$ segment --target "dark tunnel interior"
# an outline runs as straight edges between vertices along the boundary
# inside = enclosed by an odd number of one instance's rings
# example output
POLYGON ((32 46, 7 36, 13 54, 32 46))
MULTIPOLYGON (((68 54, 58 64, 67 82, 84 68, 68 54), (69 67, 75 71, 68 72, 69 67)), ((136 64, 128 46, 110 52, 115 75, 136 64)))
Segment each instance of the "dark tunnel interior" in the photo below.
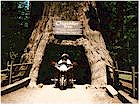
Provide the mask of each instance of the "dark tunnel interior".
POLYGON ((83 46, 61 45, 52 44, 48 44, 46 47, 44 57, 43 55, 43 60, 40 67, 37 81, 37 84, 41 83, 46 84, 53 84, 54 82, 50 80, 54 78, 54 69, 51 65, 51 61, 55 61, 56 63, 63 53, 65 53, 69 54, 70 57, 72 62, 77 62, 78 65, 74 67, 74 79, 76 79, 75 85, 76 84, 82 85, 85 84, 91 84, 91 72, 87 57, 86 58, 85 51, 85 50, 83 46))

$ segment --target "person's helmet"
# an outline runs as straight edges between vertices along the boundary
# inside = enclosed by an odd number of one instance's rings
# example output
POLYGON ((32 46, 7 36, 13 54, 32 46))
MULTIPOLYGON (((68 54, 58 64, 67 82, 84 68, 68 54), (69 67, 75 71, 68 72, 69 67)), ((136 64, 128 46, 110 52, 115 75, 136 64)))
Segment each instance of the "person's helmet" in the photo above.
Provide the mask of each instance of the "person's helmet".
POLYGON ((69 55, 65 53, 63 54, 62 54, 61 58, 69 58, 69 55))

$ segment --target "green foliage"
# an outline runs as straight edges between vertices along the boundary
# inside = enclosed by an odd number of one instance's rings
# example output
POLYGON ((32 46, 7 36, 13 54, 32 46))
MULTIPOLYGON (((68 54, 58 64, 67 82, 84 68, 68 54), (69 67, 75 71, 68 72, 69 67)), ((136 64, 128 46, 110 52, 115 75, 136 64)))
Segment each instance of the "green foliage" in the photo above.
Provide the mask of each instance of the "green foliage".
POLYGON ((135 66, 137 67, 138 65, 138 2, 136 1, 107 1, 103 2, 98 2, 102 4, 102 12, 108 15, 104 15, 105 14, 101 14, 100 18, 105 17, 104 21, 101 23, 103 24, 101 28, 102 28, 104 34, 108 37, 106 41, 107 43, 107 48, 109 49, 113 59, 118 61, 120 70, 121 69, 130 69, 130 67, 134 65, 135 66), (103 10, 104 8, 104 12, 103 10), (101 16, 103 15, 105 16, 101 16))
POLYGON ((8 2, 6 1, 2 1, 1 4, 1 10, 2 28, 1 39, 2 37, 2 47, 1 45, 2 53, 2 69, 6 68, 6 62, 12 60, 16 61, 14 62, 18 62, 18 61, 27 43, 29 35, 28 22, 29 24, 29 12, 28 3, 23 1, 12 1, 8 2))

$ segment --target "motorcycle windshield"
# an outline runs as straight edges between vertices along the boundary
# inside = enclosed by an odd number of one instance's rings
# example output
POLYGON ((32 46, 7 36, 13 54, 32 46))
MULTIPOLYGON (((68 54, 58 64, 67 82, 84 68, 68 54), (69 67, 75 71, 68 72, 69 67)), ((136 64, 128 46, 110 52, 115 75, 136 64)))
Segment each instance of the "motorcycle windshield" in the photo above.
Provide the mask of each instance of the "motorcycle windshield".
POLYGON ((59 67, 60 71, 67 71, 68 69, 66 65, 64 64, 63 64, 59 67))

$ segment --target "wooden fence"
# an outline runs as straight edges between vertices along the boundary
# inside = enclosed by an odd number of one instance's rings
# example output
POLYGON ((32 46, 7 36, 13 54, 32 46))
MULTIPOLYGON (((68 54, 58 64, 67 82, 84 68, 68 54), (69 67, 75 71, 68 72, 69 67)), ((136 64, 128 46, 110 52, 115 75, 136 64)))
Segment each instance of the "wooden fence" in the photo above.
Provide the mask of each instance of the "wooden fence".
MULTIPOLYGON (((138 78, 138 72, 135 71, 135 66, 133 66, 131 67, 131 71, 118 70, 118 66, 116 61, 115 64, 116 62, 116 67, 115 68, 109 65, 107 65, 107 68, 110 68, 114 70, 111 72, 111 71, 109 72, 114 74, 113 75, 113 79, 112 77, 113 81, 113 85, 115 88, 116 84, 118 84, 120 79, 121 80, 123 79, 119 78, 119 74, 125 74, 133 76, 132 77, 132 82, 131 80, 132 88, 132 97, 134 97, 135 99, 136 95, 137 94, 139 94, 135 91, 137 90, 138 92, 138 87, 136 87, 136 78, 138 78)), ((125 80, 128 81, 130 80, 125 80)))
MULTIPOLYGON (((127 74, 132 76, 132 83, 131 81, 132 85, 132 96, 135 97, 137 93, 136 94, 136 89, 138 92, 138 88, 136 88, 136 81, 135 77, 139 77, 137 76, 138 74, 138 72, 135 72, 135 67, 133 66, 130 68, 132 69, 130 73, 130 71, 126 71, 118 70, 117 61, 116 63, 116 67, 112 67, 111 65, 107 65, 107 67, 113 69, 113 70, 114 71, 109 73, 113 73, 113 79, 112 77, 113 81, 113 85, 115 88, 116 83, 117 85, 120 79, 119 76, 119 74, 127 74)), ((8 75, 4 75, 9 78, 8 79, 10 85, 12 82, 12 73, 16 71, 19 71, 17 70, 13 70, 13 67, 18 66, 28 65, 32 65, 34 63, 27 63, 17 64, 13 64, 12 61, 10 65, 8 61, 7 64, 7 68, 3 70, 1 70, 1 75, 3 71, 4 72, 10 72, 8 74, 10 75, 6 76, 8 75)))
MULTIPOLYGON (((16 71, 20 71, 18 70, 13 70, 13 67, 18 66, 28 65, 32 65, 34 63, 27 63, 17 64, 13 64, 13 63, 12 61, 10 65, 8 60, 7 64, 7 68, 3 70, 1 70, 1 75, 5 74, 6 79, 8 76, 8 81, 9 84, 13 83, 12 82, 12 73, 16 71), (2 72, 5 72, 9 74, 7 77, 7 75, 4 73, 2 72)), ((27 70, 23 70, 21 71, 25 71, 27 70)))

